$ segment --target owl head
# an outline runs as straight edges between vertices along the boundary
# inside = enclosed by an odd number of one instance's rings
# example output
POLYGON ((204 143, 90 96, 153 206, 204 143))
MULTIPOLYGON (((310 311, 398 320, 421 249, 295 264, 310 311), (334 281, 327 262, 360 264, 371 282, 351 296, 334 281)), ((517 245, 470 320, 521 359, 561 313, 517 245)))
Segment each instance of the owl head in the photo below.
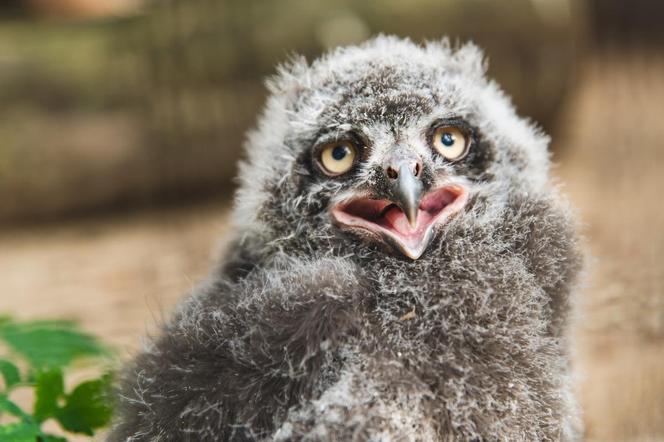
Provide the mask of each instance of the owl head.
POLYGON ((247 137, 246 158, 240 168, 240 186, 236 198, 234 223, 245 235, 260 235, 269 243, 308 251, 321 250, 334 253, 362 255, 380 253, 408 261, 425 258, 430 247, 455 219, 497 213, 509 194, 535 192, 547 183, 548 138, 527 121, 518 117, 509 101, 496 84, 485 77, 486 67, 481 51, 471 43, 454 49, 447 41, 417 45, 408 40, 380 36, 362 45, 336 49, 310 64, 300 57, 279 68, 278 74, 267 83, 271 93, 256 129, 247 137))

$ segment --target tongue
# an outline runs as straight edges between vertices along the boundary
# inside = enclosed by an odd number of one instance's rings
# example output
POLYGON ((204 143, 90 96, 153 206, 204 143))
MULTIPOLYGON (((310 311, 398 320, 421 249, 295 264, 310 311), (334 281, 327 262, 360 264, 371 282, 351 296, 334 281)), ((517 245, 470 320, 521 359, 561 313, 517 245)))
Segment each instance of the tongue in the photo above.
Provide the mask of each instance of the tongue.
POLYGON ((385 213, 384 217, 388 222, 393 230, 403 235, 406 235, 414 233, 414 231, 411 227, 406 216, 402 210, 398 207, 394 206, 385 213))

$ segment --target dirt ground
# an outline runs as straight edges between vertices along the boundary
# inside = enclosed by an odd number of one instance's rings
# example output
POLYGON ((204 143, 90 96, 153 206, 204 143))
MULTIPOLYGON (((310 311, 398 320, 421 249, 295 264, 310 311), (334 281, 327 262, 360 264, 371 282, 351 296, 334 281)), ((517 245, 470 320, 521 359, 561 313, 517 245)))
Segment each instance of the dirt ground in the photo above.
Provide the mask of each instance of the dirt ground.
POLYGON ((101 337, 125 355, 140 347, 140 339, 163 320, 177 300, 203 278, 213 261, 226 228, 227 203, 222 202, 201 207, 164 211, 72 222, 65 225, 15 230, 0 235, 0 311, 7 312, 18 318, 60 317, 75 319, 86 330, 101 337))
POLYGON ((590 253, 587 284, 579 300, 579 316, 576 326, 578 366, 581 374, 579 382, 588 438, 599 441, 627 441, 664 440, 664 207, 662 203, 664 152, 662 144, 664 129, 661 119, 664 100, 664 58, 660 55, 623 51, 604 54, 584 66, 565 122, 564 151, 558 172, 583 222, 590 253))
MULTIPOLYGON (((557 141, 560 153, 557 171, 582 218, 591 256, 587 283, 579 297, 579 316, 575 328, 579 393, 585 417, 587 441, 645 441, 664 440, 664 225, 661 191, 664 180, 659 169, 664 163, 662 111, 653 113, 653 103, 664 103, 664 61, 646 55, 634 56, 626 63, 622 54, 608 54, 582 68, 564 124, 564 133, 557 141)), ((227 231, 228 203, 223 201, 194 208, 156 211, 70 222, 52 226, 13 229, 0 233, 0 310, 22 318, 64 317, 77 320, 87 330, 115 346, 124 358, 140 347, 140 338, 155 328, 181 296, 206 274, 227 231)))

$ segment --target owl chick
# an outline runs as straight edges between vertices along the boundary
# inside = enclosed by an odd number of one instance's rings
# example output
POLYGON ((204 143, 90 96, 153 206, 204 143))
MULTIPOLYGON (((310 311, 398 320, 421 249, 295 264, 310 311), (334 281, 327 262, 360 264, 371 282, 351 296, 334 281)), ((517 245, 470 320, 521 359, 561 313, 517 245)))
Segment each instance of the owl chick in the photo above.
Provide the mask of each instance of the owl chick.
POLYGON ((299 58, 282 67, 268 85, 271 93, 256 129, 250 134, 234 208, 235 239, 219 268, 181 304, 159 335, 125 372, 118 413, 109 441, 291 441, 499 441, 574 440, 581 431, 570 379, 567 330, 570 302, 581 263, 572 217, 548 176, 547 137, 518 115, 497 85, 486 78, 482 53, 472 44, 453 49, 446 41, 422 45, 383 35, 360 46, 337 49, 310 64, 299 58))

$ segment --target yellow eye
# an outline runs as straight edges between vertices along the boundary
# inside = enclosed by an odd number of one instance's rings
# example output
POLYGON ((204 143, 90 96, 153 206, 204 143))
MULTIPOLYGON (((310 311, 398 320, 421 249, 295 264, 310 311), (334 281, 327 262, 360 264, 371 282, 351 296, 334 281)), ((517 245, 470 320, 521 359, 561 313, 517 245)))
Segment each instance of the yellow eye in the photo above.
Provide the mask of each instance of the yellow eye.
POLYGON ((347 141, 343 141, 339 142, 334 142, 327 145, 321 150, 320 159, 320 163, 325 172, 329 175, 334 176, 342 174, 350 170, 354 163, 357 155, 357 150, 353 144, 347 141))
POLYGON ((448 160, 452 161, 460 159, 467 153, 469 142, 468 137, 459 128, 452 126, 442 126, 435 130, 433 138, 433 147, 448 160))

